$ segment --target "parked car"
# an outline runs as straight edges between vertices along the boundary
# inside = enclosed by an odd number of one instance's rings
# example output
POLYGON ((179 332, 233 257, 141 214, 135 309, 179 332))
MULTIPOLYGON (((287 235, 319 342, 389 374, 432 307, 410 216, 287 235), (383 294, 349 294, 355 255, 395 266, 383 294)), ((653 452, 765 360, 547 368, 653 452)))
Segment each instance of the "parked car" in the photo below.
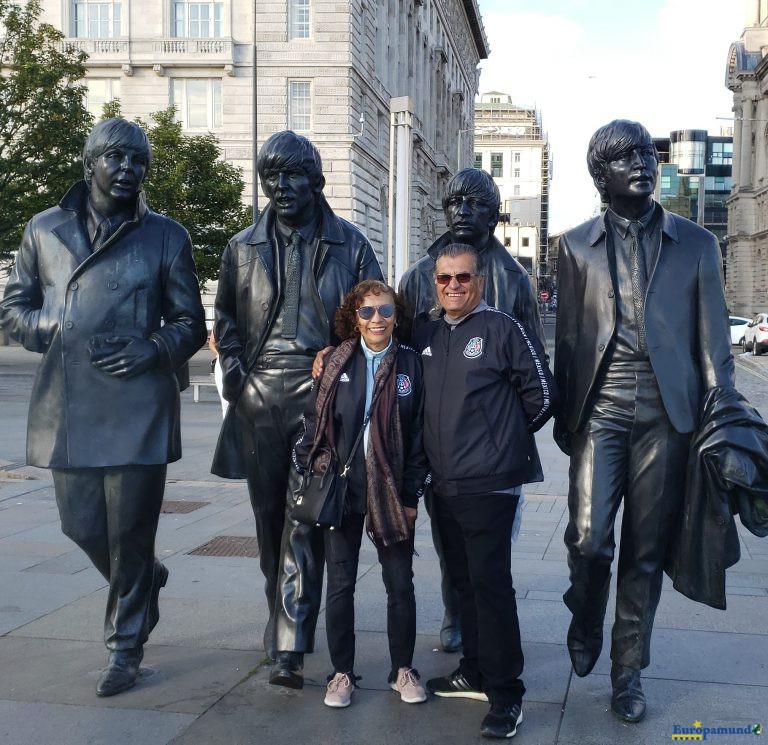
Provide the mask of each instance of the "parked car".
POLYGON ((744 332, 744 338, 742 346, 745 352, 751 351, 753 355, 759 355, 768 349, 768 312, 757 313, 747 325, 744 332))
POLYGON ((752 319, 749 318, 734 316, 729 316, 731 339, 732 345, 737 345, 742 346, 744 341, 744 332, 747 325, 752 319))

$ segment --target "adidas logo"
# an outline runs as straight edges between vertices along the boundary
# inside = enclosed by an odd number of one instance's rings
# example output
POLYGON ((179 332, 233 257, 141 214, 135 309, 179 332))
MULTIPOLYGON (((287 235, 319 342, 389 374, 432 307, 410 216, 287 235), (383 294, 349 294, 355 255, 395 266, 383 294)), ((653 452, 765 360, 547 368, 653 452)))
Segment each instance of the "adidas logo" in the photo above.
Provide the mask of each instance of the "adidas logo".
POLYGON ((343 372, 339 379, 340 382, 350 382, 350 378, 346 372, 343 372))
POLYGON ((431 347, 429 346, 422 351, 422 356, 432 356, 431 347))

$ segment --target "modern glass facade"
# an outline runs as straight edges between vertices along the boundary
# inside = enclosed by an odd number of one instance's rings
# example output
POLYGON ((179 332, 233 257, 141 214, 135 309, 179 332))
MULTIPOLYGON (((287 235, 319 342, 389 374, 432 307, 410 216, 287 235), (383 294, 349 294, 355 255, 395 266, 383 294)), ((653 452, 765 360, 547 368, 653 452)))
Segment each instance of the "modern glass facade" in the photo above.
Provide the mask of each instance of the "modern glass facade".
POLYGON ((732 186, 733 139, 729 136, 709 136, 705 130, 679 130, 671 133, 669 138, 653 138, 659 154, 659 169, 656 199, 668 210, 700 224, 716 235, 720 243, 724 261, 727 256, 727 202, 732 186))

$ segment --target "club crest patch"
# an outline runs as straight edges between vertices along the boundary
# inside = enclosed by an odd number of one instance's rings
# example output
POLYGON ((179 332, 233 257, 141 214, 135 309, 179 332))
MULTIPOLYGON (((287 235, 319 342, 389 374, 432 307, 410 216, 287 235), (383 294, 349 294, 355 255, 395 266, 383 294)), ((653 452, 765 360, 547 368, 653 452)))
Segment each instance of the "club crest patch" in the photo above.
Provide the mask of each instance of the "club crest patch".
POLYGON ((471 359, 479 357, 482 353, 483 349, 483 341, 482 337, 474 337, 469 340, 463 352, 463 354, 466 358, 471 359))
POLYGON ((404 374, 398 374, 396 378, 396 388, 398 396, 409 396, 412 392, 412 384, 410 379, 408 375, 404 374))

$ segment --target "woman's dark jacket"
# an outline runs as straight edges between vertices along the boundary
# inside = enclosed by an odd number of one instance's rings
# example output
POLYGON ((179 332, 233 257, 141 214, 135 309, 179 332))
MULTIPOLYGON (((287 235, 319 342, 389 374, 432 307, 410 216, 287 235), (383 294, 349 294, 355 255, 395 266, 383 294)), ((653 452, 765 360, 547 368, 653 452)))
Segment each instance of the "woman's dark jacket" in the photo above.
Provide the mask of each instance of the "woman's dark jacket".
MULTIPOLYGON (((397 403, 401 422, 404 457, 403 485, 400 497, 404 506, 416 507, 428 470, 422 442, 423 424, 423 378, 421 361, 418 354, 408 346, 400 345, 396 352, 396 384, 398 388, 397 403)), ((338 454, 341 464, 345 463, 363 423, 366 391, 366 358, 359 343, 357 350, 342 372, 333 406, 333 421, 338 454)), ((349 512, 365 515, 367 494, 364 443, 361 439, 352 462, 347 493, 349 512)), ((306 408, 304 416, 305 429, 294 450, 294 464, 299 471, 305 471, 315 435, 316 421, 315 403, 319 386, 316 382, 306 408)))

